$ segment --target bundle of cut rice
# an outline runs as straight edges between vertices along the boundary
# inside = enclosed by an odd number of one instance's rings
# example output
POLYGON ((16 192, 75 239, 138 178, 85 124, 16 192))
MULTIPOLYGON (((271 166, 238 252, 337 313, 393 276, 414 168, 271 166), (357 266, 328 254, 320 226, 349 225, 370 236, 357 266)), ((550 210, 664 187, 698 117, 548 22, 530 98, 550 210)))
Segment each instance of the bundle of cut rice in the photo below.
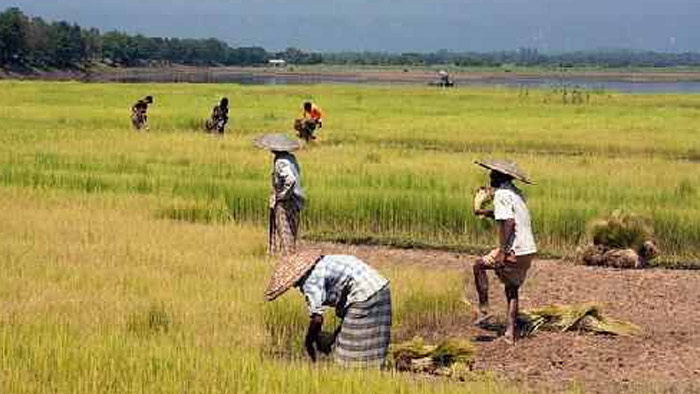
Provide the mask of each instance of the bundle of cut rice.
POLYGON ((608 217, 594 220, 588 226, 588 233, 592 243, 578 249, 577 253, 578 259, 586 265, 622 268, 642 268, 648 265, 650 261, 658 255, 659 251, 653 240, 653 229, 650 220, 641 216, 616 210, 608 217))
POLYGON ((473 345, 468 341, 453 339, 448 339, 436 345, 427 345, 422 338, 417 337, 410 341, 390 346, 390 365, 400 371, 423 373, 459 378, 463 378, 471 369, 475 353, 473 345))
POLYGON ((473 199, 473 209, 475 213, 485 209, 487 204, 493 201, 495 190, 491 187, 480 187, 476 192, 473 199))
POLYGON ((540 329, 564 332, 569 331, 584 331, 623 336, 633 336, 640 333, 641 329, 632 323, 611 319, 604 316, 600 305, 593 303, 587 303, 578 305, 553 305, 522 311, 519 318, 526 323, 524 330, 526 335, 533 335, 540 329))

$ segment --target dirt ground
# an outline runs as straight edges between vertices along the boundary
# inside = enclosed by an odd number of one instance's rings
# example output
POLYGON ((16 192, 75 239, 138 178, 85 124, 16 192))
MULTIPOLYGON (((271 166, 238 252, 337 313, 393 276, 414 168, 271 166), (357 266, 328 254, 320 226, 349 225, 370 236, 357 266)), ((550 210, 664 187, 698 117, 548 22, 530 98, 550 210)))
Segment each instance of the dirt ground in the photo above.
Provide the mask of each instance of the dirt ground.
MULTIPOLYGON (((473 339, 479 349, 474 369, 493 373, 527 391, 563 392, 581 388, 585 393, 700 393, 700 271, 676 271, 659 269, 639 270, 619 270, 578 266, 566 261, 538 260, 533 265, 521 293, 521 308, 536 307, 554 303, 568 304, 594 301, 602 304, 607 315, 614 318, 630 321, 642 327, 643 334, 630 338, 578 333, 560 333, 542 332, 533 337, 525 338, 512 347, 500 339, 498 332, 479 329, 468 323, 445 329, 451 336, 467 336, 473 339)), ((375 265, 394 264, 418 264, 453 271, 461 275, 475 257, 440 251, 406 250, 377 247, 322 244, 325 250, 354 254, 375 265)), ((502 287, 495 277, 491 275, 491 296, 493 311, 504 320, 505 305, 502 287)), ((475 294, 471 291, 467 296, 475 302, 475 294)), ((472 278, 467 278, 469 287, 473 284, 472 278)))

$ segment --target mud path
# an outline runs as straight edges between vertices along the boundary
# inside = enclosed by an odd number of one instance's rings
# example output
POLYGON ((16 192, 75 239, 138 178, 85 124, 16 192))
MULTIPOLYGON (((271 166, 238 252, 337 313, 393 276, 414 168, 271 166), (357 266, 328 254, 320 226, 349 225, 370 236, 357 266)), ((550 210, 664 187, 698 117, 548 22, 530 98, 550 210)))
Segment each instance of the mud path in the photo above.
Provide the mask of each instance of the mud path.
MULTIPOLYGON (((537 307, 553 303, 567 304, 594 301, 603 305, 608 316, 630 321, 643 328, 642 336, 631 338, 572 333, 540 333, 511 346, 498 339, 498 333, 477 328, 467 324, 445 328, 449 335, 473 338, 479 349, 475 369, 482 371, 490 371, 524 389, 564 392, 574 388, 583 388, 586 393, 654 393, 659 392, 700 393, 700 271, 675 271, 658 269, 625 271, 577 266, 564 261, 539 260, 534 263, 521 294, 521 308, 537 307)), ((354 254, 377 266, 417 264, 454 271, 455 275, 462 275, 474 257, 439 251, 403 250, 378 247, 321 244, 326 250, 354 254)), ((505 305, 501 285, 491 276, 491 296, 494 312, 504 319, 505 305)), ((472 286, 472 278, 467 277, 467 286, 472 286)), ((474 301, 472 292, 467 295, 474 301)))

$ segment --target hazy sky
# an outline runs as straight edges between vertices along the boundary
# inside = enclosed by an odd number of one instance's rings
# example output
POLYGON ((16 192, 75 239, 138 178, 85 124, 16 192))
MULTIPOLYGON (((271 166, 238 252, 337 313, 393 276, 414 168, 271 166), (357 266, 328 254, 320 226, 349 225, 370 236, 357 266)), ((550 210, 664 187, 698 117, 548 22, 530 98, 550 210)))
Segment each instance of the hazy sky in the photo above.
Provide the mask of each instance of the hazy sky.
POLYGON ((236 46, 261 46, 269 50, 278 50, 292 46, 308 50, 329 51, 432 51, 440 49, 459 51, 482 51, 515 49, 528 46, 548 51, 606 48, 646 49, 664 51, 700 51, 700 0, 295 0, 11 0, 0 0, 0 10, 15 5, 28 14, 51 20, 67 20, 89 27, 155 36, 189 37, 193 38, 216 37, 236 46))

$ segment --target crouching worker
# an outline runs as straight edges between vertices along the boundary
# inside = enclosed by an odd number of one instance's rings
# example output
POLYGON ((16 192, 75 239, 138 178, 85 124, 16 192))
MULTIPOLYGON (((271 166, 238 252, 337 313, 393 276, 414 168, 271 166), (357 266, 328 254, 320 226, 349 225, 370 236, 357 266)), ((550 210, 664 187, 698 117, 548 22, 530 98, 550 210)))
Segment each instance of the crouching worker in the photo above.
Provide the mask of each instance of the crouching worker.
POLYGON ((478 325, 487 322, 491 317, 488 298, 489 284, 486 270, 493 270, 504 285, 508 304, 507 325, 504 336, 507 342, 514 343, 517 337, 516 324, 519 307, 519 289, 524 282, 529 268, 537 250, 532 231, 530 215, 521 191, 512 182, 516 179, 526 183, 531 183, 524 172, 520 170, 514 162, 503 160, 484 160, 475 163, 490 170, 490 184, 493 191, 493 210, 484 210, 475 208, 475 215, 494 218, 498 224, 499 238, 499 247, 476 261, 473 267, 473 271, 479 303, 479 317, 475 323, 478 325))
POLYGON ((309 310, 310 320, 305 342, 306 350, 311 360, 316 361, 317 351, 332 352, 336 363, 346 366, 371 367, 383 368, 388 352, 392 315, 391 299, 388 281, 375 270, 356 257, 349 255, 322 255, 319 251, 308 250, 285 256, 279 262, 264 296, 269 301, 274 300, 291 287, 297 287, 305 297, 309 310), (322 341, 323 312, 326 307, 334 307, 336 315, 341 319, 341 324, 333 334, 329 344, 322 341))
POLYGON ((226 124, 228 123, 229 117, 228 118, 229 110, 229 102, 228 98, 222 98, 219 105, 217 105, 213 108, 212 113, 209 120, 206 121, 205 126, 206 131, 211 133, 215 131, 222 135, 224 134, 226 124))
POLYGON ((317 138, 314 132, 318 129, 322 128, 323 122, 323 115, 321 109, 316 105, 309 101, 303 103, 303 108, 302 118, 296 119, 295 121, 294 128, 298 133, 298 137, 308 142, 317 138))
POLYGON ((139 100, 132 106, 131 111, 131 116, 132 124, 135 130, 148 130, 148 117, 147 113, 149 104, 153 104, 153 97, 149 95, 143 99, 139 100))

